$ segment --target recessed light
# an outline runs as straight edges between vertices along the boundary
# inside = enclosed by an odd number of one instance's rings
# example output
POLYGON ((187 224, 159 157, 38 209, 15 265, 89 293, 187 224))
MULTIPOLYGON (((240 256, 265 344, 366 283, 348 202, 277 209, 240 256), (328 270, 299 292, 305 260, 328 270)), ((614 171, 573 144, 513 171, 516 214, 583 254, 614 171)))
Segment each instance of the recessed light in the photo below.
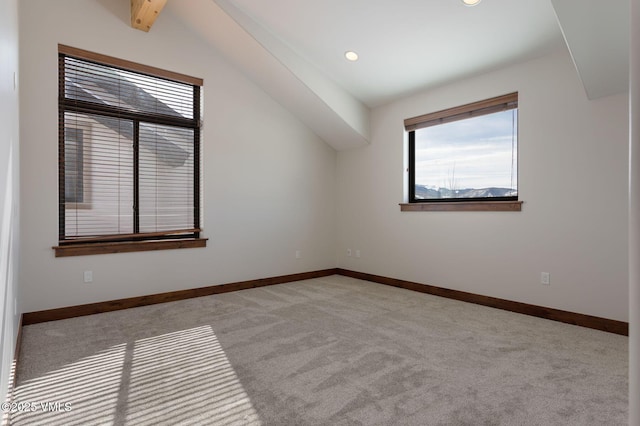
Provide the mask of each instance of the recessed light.
POLYGON ((346 59, 350 61, 357 61, 358 59, 358 55, 356 52, 352 51, 348 51, 344 53, 346 59))
POLYGON ((474 6, 480 3, 481 0, 462 0, 463 3, 467 6, 474 6))

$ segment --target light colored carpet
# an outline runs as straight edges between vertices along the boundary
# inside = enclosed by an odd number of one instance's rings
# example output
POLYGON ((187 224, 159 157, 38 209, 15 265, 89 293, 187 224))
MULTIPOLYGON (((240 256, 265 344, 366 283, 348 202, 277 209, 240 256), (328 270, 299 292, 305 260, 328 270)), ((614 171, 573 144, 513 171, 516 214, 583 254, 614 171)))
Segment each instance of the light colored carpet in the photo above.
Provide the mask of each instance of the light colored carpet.
POLYGON ((315 279, 24 327, 15 402, 34 411, 13 413, 12 425, 173 425, 182 424, 245 425, 624 425, 627 421, 628 358, 626 337, 338 276, 315 279), (57 411, 45 411, 41 403, 59 403, 57 411))

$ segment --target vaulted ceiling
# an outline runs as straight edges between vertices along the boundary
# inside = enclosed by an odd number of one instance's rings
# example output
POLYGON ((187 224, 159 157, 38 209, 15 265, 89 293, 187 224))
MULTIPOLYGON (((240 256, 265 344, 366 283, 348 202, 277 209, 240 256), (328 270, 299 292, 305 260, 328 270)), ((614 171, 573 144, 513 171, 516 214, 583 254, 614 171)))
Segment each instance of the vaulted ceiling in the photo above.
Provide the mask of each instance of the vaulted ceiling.
POLYGON ((628 0, 482 0, 476 7, 465 6, 461 0, 327 0, 320 1, 289 0, 181 0, 168 2, 167 9, 178 17, 275 99, 295 114, 336 150, 366 145, 369 139, 369 109, 425 89, 547 54, 567 43, 589 99, 626 91, 628 86, 628 0), (346 61, 344 53, 350 50, 357 52, 360 60, 354 62, 346 61))

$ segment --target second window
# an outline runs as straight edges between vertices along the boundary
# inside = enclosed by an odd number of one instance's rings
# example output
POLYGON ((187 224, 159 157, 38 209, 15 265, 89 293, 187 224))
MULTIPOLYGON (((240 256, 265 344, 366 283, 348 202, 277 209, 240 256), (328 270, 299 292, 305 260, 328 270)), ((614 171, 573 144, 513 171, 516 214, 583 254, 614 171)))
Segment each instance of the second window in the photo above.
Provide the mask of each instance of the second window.
POLYGON ((518 139, 518 96, 516 92, 508 95, 498 97, 405 120, 405 128, 408 132, 409 144, 409 203, 499 200, 509 201, 518 200, 517 165, 518 139))

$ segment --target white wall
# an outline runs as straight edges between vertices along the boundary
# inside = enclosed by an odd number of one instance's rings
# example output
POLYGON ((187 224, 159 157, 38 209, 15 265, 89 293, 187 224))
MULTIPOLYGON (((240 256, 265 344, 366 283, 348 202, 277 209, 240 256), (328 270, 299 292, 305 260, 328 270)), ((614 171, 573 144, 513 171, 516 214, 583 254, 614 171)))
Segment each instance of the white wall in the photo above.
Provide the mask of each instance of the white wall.
POLYGON ((627 292, 627 247, 628 95, 619 95, 588 101, 567 52, 560 50, 548 56, 415 95, 372 111, 372 143, 366 148, 338 152, 338 267, 623 321, 628 321, 627 292), (522 212, 400 212, 399 203, 405 200, 403 122, 406 118, 508 93, 519 91, 519 196, 524 203, 522 212), (541 271, 551 272, 551 286, 540 285, 541 271), (346 248, 361 250, 361 258, 346 257, 346 248))
POLYGON ((4 401, 7 393, 16 340, 20 312, 17 311, 18 283, 17 272, 18 268, 19 198, 19 130, 18 109, 19 105, 17 83, 13 76, 18 74, 18 9, 17 0, 0 0, 0 355, 1 359, 0 382, 0 401, 4 401))
POLYGON ((24 312, 225 283, 335 267, 335 175, 336 153, 293 116, 225 62, 218 53, 187 29, 165 9, 148 34, 129 27, 129 3, 121 0, 22 0, 20 4, 21 126, 21 174, 22 230, 20 283, 24 312), (57 43, 63 44, 204 78, 204 131, 203 135, 204 191, 204 236, 209 238, 207 248, 59 258, 55 258, 51 247, 57 244, 57 43), (83 284, 83 270, 93 270, 93 284, 83 284), (295 259, 295 249, 302 250, 302 259, 295 259))

